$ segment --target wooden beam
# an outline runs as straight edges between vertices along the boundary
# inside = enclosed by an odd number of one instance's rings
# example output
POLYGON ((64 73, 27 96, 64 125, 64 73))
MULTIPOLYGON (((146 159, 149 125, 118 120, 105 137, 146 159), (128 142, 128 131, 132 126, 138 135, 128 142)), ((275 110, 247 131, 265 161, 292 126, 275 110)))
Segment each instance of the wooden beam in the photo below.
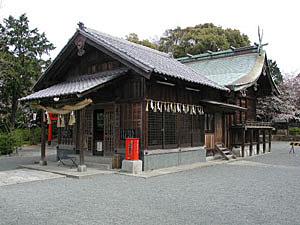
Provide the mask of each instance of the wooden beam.
POLYGON ((271 143, 272 135, 272 131, 270 128, 269 133, 269 146, 268 151, 271 152, 271 143))
POLYGON ((264 128, 263 133, 263 153, 267 152, 266 151, 266 132, 264 128))
POLYGON ((261 130, 257 129, 257 134, 256 136, 257 148, 256 147, 257 156, 260 152, 260 131, 261 130))
POLYGON ((243 128, 242 135, 242 146, 241 144, 242 152, 242 157, 245 157, 245 131, 243 128))
POLYGON ((39 164, 42 165, 47 165, 46 156, 46 123, 45 114, 44 110, 42 110, 41 123, 41 158, 39 164))
POLYGON ((80 130, 79 128, 80 138, 79 136, 80 140, 79 146, 80 150, 79 148, 80 153, 79 160, 79 165, 84 165, 84 149, 85 143, 84 145, 85 139, 85 135, 83 134, 84 130, 84 123, 85 111, 83 108, 82 111, 81 109, 79 113, 80 115, 80 120, 79 124, 80 130))
POLYGON ((249 149, 250 147, 249 151, 249 155, 252 156, 253 152, 253 129, 248 130, 250 131, 250 146, 249 149))

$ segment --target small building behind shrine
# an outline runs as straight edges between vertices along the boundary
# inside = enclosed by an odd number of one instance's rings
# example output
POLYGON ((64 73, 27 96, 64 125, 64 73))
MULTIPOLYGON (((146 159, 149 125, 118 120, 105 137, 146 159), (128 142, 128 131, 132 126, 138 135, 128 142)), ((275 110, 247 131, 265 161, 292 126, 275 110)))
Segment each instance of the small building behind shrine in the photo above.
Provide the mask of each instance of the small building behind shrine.
POLYGON ((253 154, 266 151, 266 143, 271 149, 271 135, 273 128, 269 122, 257 122, 256 113, 257 98, 260 98, 271 95, 278 95, 279 92, 272 78, 269 67, 266 53, 259 44, 254 46, 239 48, 232 48, 228 50, 216 52, 210 52, 203 54, 196 55, 179 58, 178 60, 201 74, 217 83, 230 89, 230 93, 226 98, 227 103, 233 104, 244 108, 247 110, 238 110, 233 113, 222 113, 217 109, 218 105, 211 101, 202 101, 204 106, 216 108, 215 113, 211 116, 215 123, 215 128, 212 130, 206 129, 206 145, 208 151, 215 149, 216 142, 222 142, 226 146, 231 148, 236 147, 241 147, 241 156, 253 154))
POLYGON ((271 139, 266 140, 266 130, 270 136, 271 126, 257 123, 255 109, 256 97, 278 92, 270 74, 265 53, 256 46, 247 48, 174 59, 171 55, 87 28, 81 25, 33 88, 34 93, 21 99, 21 101, 29 101, 37 109, 41 109, 48 119, 50 113, 56 115, 58 131, 58 149, 76 154, 107 158, 119 153, 124 159, 126 138, 140 138, 140 158, 143 162, 143 170, 147 170, 206 161, 207 150, 215 154, 217 145, 221 143, 224 148, 241 147, 244 156, 245 146, 263 145, 264 152, 266 143, 271 147, 271 139), (263 140, 259 140, 260 131, 263 135, 263 140))

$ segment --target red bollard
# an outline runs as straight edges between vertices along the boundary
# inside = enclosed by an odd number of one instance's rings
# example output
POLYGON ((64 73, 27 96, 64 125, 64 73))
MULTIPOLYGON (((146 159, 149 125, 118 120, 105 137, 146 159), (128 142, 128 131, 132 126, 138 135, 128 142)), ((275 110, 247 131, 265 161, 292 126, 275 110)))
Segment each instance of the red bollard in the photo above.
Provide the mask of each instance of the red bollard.
POLYGON ((128 160, 139 160, 139 138, 126 138, 126 150, 125 159, 128 160))

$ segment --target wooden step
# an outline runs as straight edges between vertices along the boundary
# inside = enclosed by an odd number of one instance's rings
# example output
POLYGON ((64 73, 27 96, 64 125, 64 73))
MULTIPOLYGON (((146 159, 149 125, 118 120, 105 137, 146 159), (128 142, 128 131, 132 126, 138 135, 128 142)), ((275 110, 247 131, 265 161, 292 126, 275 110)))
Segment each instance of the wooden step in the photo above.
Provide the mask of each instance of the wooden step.
POLYGON ((227 150, 228 151, 223 151, 224 154, 230 154, 231 156, 231 152, 227 150))
POLYGON ((232 158, 236 158, 236 157, 230 149, 229 149, 225 147, 224 147, 223 143, 217 143, 219 144, 215 144, 216 150, 222 155, 224 159, 228 160, 232 158))

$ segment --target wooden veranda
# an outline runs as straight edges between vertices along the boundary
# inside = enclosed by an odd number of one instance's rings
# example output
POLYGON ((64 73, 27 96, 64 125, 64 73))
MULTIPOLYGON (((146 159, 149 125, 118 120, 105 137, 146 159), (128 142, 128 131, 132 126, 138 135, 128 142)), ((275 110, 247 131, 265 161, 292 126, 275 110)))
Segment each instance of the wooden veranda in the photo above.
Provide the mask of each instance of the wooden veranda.
POLYGON ((264 153, 271 151, 271 144, 272 130, 274 129, 269 122, 248 121, 242 124, 238 124, 231 126, 230 131, 230 147, 231 149, 235 147, 241 147, 241 151, 242 157, 245 157, 247 151, 249 156, 253 155, 255 150, 256 154, 264 153), (267 148, 268 145, 268 150, 267 148))

